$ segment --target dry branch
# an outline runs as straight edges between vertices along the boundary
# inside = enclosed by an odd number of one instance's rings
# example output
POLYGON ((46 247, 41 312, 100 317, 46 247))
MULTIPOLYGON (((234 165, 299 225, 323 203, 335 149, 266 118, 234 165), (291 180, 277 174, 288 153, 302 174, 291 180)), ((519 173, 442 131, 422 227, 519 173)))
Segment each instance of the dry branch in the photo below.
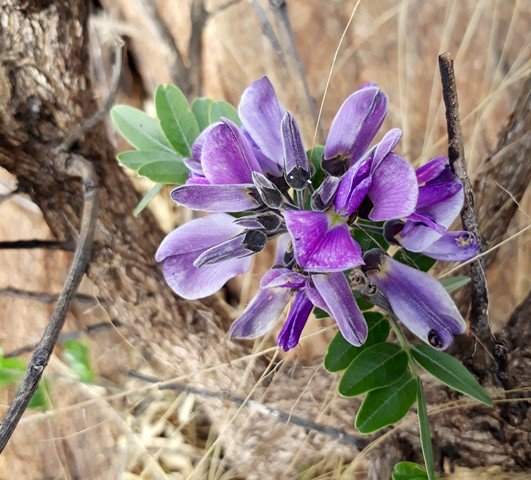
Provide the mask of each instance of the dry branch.
POLYGON ((0 454, 4 449, 37 388, 45 368, 51 356, 66 318, 69 308, 89 262, 93 238, 96 225, 98 206, 97 176, 92 164, 80 156, 72 155, 66 162, 66 174, 78 177, 82 180, 84 192, 84 204, 79 237, 71 266, 55 308, 41 339, 30 361, 13 400, 0 424, 0 454))

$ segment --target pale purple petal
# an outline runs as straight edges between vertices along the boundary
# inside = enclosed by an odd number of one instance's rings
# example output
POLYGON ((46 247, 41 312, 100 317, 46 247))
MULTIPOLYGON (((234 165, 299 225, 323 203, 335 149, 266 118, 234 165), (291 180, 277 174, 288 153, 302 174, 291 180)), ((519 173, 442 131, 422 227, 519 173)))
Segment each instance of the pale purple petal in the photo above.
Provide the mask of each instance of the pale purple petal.
POLYGON ((416 209, 426 208, 444 201, 447 200, 458 192, 463 188, 460 181, 454 181, 454 182, 431 184, 427 184, 419 188, 419 194, 416 209))
POLYGON ((382 139, 378 144, 375 149, 373 157, 373 162, 371 168, 373 171, 377 168, 380 163, 396 146, 400 141, 402 137, 402 132, 399 128, 394 128, 387 132, 382 139))
POLYGON ((291 290, 284 288, 267 288, 265 289, 260 289, 243 313, 241 317, 234 321, 230 328, 228 333, 230 338, 249 339, 256 338, 268 332, 273 326, 283 312, 289 301, 291 296, 291 290))
POLYGON ((338 325, 340 332, 347 341, 353 345, 359 346, 366 340, 368 329, 365 320, 355 300, 347 280, 342 272, 337 273, 312 275, 312 280, 316 288, 328 306, 328 310, 338 325))
POLYGON ((348 227, 343 223, 334 224, 333 215, 321 212, 301 211, 284 211, 283 215, 286 221, 286 225, 293 241, 295 256, 299 265, 308 271, 319 272, 331 272, 342 271, 360 265, 362 261, 361 247, 351 237, 348 227))
POLYGON ((371 157, 352 165, 341 179, 338 189, 334 198, 334 208, 342 216, 347 217, 355 211, 356 211, 366 197, 373 180, 370 175, 372 161, 371 157))
POLYGON ((327 171, 327 165, 342 159, 347 160, 347 167, 360 159, 367 150, 383 122, 387 111, 388 97, 378 87, 368 86, 353 93, 343 104, 332 121, 325 147, 323 161, 323 168, 327 171))
POLYGON ((193 143, 191 152, 193 157, 184 159, 185 164, 193 173, 204 176, 201 164, 201 155, 203 147, 204 142, 207 137, 212 129, 220 124, 220 122, 216 122, 216 123, 209 126, 199 134, 199 135, 193 143))
POLYGON ((191 172, 189 176, 189 177, 185 183, 185 185, 211 185, 209 181, 204 176, 191 172))
POLYGON ((291 238, 289 233, 285 233, 277 237, 276 244, 275 256, 274 265, 279 265, 284 264, 284 256, 291 242, 291 238))
POLYGON ((479 254, 479 245, 474 235, 465 231, 453 231, 445 234, 439 239, 433 243, 427 248, 422 251, 423 254, 435 259, 445 261, 452 261, 461 262, 471 259, 479 254))
POLYGON ((297 346, 302 332, 310 314, 313 308, 313 304, 308 298, 303 290, 299 290, 296 294, 287 317, 278 336, 277 343, 285 352, 297 346))
POLYGON ((315 306, 326 312, 331 315, 330 311, 328 306, 319 292, 310 280, 306 282, 305 290, 306 294, 310 300, 313 304, 315 306))
POLYGON ((286 112, 282 120, 281 128, 283 151, 285 178, 288 185, 297 190, 302 190, 307 186, 311 176, 309 162, 305 152, 298 126, 294 118, 290 112, 286 112))
POLYGON ((236 125, 229 120, 225 119, 211 130, 204 140, 201 155, 201 164, 206 178, 213 184, 219 185, 224 184, 245 184, 252 183, 252 171, 261 172, 261 169, 248 141, 242 134, 236 125))
POLYGON ((250 268, 251 258, 245 258, 227 261, 217 265, 207 266, 197 269, 192 263, 205 251, 213 246, 226 241, 241 231, 239 227, 233 224, 233 218, 225 214, 216 214, 194 220, 176 229, 165 237, 156 254, 156 261, 163 262, 163 272, 166 282, 179 296, 189 299, 201 298, 212 294, 219 290, 229 279, 239 274, 243 274, 250 268))
POLYGON ((372 177, 372 183, 368 194, 374 206, 369 215, 369 218, 374 221, 389 220, 389 219, 405 217, 412 213, 415 209, 418 196, 418 188, 417 181, 414 170, 408 162, 398 155, 391 153, 386 156, 374 171, 372 177))
POLYGON ((268 174, 277 177, 282 177, 283 167, 282 162, 278 163, 272 160, 268 157, 261 151, 245 128, 246 127, 241 127, 242 132, 249 142, 251 146, 253 152, 264 174, 268 174))
POLYGON ((261 288, 271 288, 275 287, 292 288, 301 288, 305 286, 306 282, 306 278, 301 274, 293 271, 287 268, 274 268, 269 271, 269 275, 263 277, 260 284, 261 288))
POLYGON ((427 163, 416 170, 416 174, 419 185, 436 178, 444 169, 448 161, 448 158, 443 156, 444 157, 437 157, 431 160, 427 163))
MULTIPOLYGON (((381 251, 379 270, 372 270, 367 272, 368 277, 386 297, 394 313, 403 324, 416 335, 424 341, 438 348, 445 349, 452 343, 454 334, 465 332, 466 324, 450 296, 439 282, 427 274, 398 262, 381 251)), ((368 251, 365 256, 375 253, 372 251, 368 251)))
POLYGON ((244 127, 254 142, 265 156, 282 168, 283 160, 281 133, 280 127, 282 119, 286 111, 277 98, 273 86, 267 77, 263 77, 248 86, 242 95, 238 109, 238 112, 244 127))
POLYGON ((243 185, 183 185, 176 188, 171 192, 170 197, 178 204, 195 210, 213 212, 241 212, 258 208, 260 204, 256 199, 258 194, 253 184, 243 185))

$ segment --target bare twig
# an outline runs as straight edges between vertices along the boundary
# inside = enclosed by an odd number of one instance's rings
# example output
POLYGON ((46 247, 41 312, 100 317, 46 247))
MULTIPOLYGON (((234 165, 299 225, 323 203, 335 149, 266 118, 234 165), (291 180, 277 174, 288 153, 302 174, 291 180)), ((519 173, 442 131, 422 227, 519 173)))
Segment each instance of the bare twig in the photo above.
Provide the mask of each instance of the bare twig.
POLYGON ((190 20, 191 26, 191 32, 188 47, 188 56, 189 60, 188 75, 188 79, 190 86, 190 95, 200 95, 202 91, 203 77, 202 59, 203 51, 203 33, 205 25, 209 17, 209 13, 205 9, 205 0, 193 0, 191 6, 190 20))
POLYGON ((16 250, 23 249, 46 249, 53 250, 74 251, 75 246, 72 242, 66 241, 32 239, 30 240, 4 241, 0 242, 0 250, 5 249, 3 250, 16 249, 16 250))
POLYGON ((258 0, 251 0, 256 13, 258 19, 262 27, 262 32, 268 39, 272 45, 283 66, 287 68, 286 60, 285 60, 283 51, 279 41, 270 23, 264 10, 261 6, 258 0))
POLYGON ((105 101, 101 108, 85 121, 69 133, 63 141, 61 145, 61 150, 66 151, 70 151, 75 141, 103 120, 104 120, 115 102, 116 97, 119 88, 123 61, 123 54, 124 42, 119 36, 116 40, 116 44, 114 52, 114 68, 109 92, 105 101))
POLYGON ((79 236, 72 263, 56 305, 41 339, 33 355, 13 400, 0 424, 0 452, 2 452, 14 431, 21 417, 28 405, 37 387, 58 339, 61 330, 64 324, 68 310, 87 267, 91 253, 92 242, 96 224, 98 204, 97 176, 93 165, 82 157, 73 154, 66 162, 66 173, 71 176, 81 178, 83 182, 84 200, 79 236))
MULTIPOLYGON (((46 292, 23 290, 11 287, 7 287, 5 288, 0 288, 0 296, 5 296, 33 300, 41 303, 48 304, 56 302, 59 299, 60 295, 46 292)), ((75 300, 83 303, 92 304, 98 304, 102 302, 92 296, 78 293, 74 297, 75 300)))
MULTIPOLYGON (((447 53, 439 55, 439 63, 442 85, 443 96, 446 109, 446 115, 448 135, 448 154, 451 167, 454 172, 461 181, 464 189, 464 204, 461 213, 462 224, 465 229, 475 235, 480 243, 480 253, 486 250, 479 234, 479 227, 477 217, 474 208, 474 196, 471 184, 466 169, 461 127, 459 117, 457 91, 452 57, 447 53)), ((472 293, 470 323, 471 329, 480 341, 485 344, 491 344, 492 336, 489 323, 488 310, 489 302, 486 277, 482 257, 470 265, 471 285, 472 293)))
MULTIPOLYGON (((280 422, 284 422, 304 428, 308 431, 312 431, 323 434, 336 439, 345 444, 353 446, 358 450, 363 449, 368 443, 365 439, 351 434, 342 429, 328 426, 294 415, 258 402, 241 397, 232 395, 227 391, 215 391, 193 387, 177 383, 172 383, 160 387, 160 390, 169 390, 188 393, 192 393, 205 398, 217 398, 225 400, 238 405, 244 405, 261 413, 275 418, 280 422)), ((151 383, 159 383, 159 379, 142 374, 136 371, 129 371, 128 375, 134 378, 151 383)))
MULTIPOLYGON (((107 321, 91 324, 80 330, 66 333, 61 333, 58 338, 57 342, 58 346, 70 340, 74 340, 97 331, 104 330, 113 327, 120 327, 122 324, 117 320, 113 320, 111 321, 107 321)), ((38 343, 31 343, 33 344, 28 344, 4 354, 4 358, 8 358, 17 357, 23 354, 33 351, 38 345, 38 343)))

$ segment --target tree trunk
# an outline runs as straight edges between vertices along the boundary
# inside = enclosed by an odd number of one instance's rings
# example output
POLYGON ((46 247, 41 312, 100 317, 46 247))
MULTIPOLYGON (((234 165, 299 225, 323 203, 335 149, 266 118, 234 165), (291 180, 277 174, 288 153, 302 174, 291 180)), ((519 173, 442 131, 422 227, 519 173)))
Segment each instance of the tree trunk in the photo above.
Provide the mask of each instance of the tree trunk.
MULTIPOLYGON (((153 216, 145 211, 139 219, 131 216, 138 197, 129 180, 115 162, 113 149, 102 124, 76 143, 75 151, 94 163, 100 180, 101 206, 92 258, 87 274, 95 286, 111 318, 122 322, 124 335, 135 345, 163 379, 177 376, 196 386, 246 395, 273 408, 294 413, 354 433, 353 424, 356 402, 340 398, 335 389, 334 377, 320 368, 320 361, 289 365, 267 355, 244 356, 253 353, 250 345, 226 341, 226 331, 230 318, 217 307, 224 301, 218 296, 201 302, 185 301, 176 297, 165 284, 153 256, 163 235, 153 216)), ((65 0, 32 2, 4 0, 0 17, 0 37, 3 48, 0 67, 0 165, 16 175, 21 186, 41 209, 54 235, 60 240, 74 238, 79 222, 82 198, 80 184, 58 173, 54 162, 62 139, 96 110, 88 67, 87 2, 80 0, 65 0)), ((243 472, 255 472, 247 478, 275 478, 299 471, 308 461, 333 456, 349 460, 357 454, 353 446, 324 434, 309 433, 303 428, 279 422, 276 417, 250 405, 238 413, 223 399, 204 400, 206 409, 222 437, 226 457, 243 472)), ((498 465, 516 471, 531 467, 526 454, 531 448, 523 423, 527 404, 520 403, 516 422, 509 418, 503 403, 493 409, 469 406, 446 415, 437 415, 432 429, 441 456, 468 466, 498 465)), ((415 429, 400 430, 373 456, 388 467, 389 459, 384 453, 390 441, 398 448, 399 455, 421 461, 415 429)), ((517 329, 511 338, 520 342, 510 355, 511 363, 521 367, 529 356, 530 331, 517 329)), ((429 395, 430 404, 442 404, 455 397, 445 389, 434 386, 429 395)), ((529 371, 521 370, 518 379, 519 385, 529 384, 529 371)), ((503 396, 502 391, 493 389, 495 396, 503 396)), ((513 323, 520 325, 525 314, 513 323)))

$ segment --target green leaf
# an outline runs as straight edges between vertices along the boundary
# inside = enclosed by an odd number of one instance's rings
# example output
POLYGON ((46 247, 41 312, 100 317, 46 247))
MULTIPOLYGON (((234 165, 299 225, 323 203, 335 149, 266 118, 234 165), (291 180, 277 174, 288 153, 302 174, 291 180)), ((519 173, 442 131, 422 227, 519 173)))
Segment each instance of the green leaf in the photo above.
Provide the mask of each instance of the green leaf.
POLYGON ((434 471, 435 471, 435 467, 430 431, 429 421, 426 403, 421 381, 418 378, 417 399, 417 412, 421 447, 426 467, 428 480, 434 480, 435 476, 434 471))
POLYGON ((140 110, 126 105, 115 105, 111 111, 111 119, 124 138, 133 146, 139 150, 153 150, 174 152, 161 130, 158 121, 140 110))
POLYGON ((210 123, 214 123, 219 121, 223 117, 227 118, 235 123, 239 126, 243 125, 242 124, 237 111, 235 107, 224 101, 217 101, 212 104, 210 111, 210 123))
MULTIPOLYGON (((363 224, 355 224, 354 236, 355 240, 359 243, 363 251, 366 251, 375 248, 380 248, 386 251, 389 247, 389 244, 385 239, 383 235, 366 230, 363 230, 363 224)), ((384 225, 380 222, 372 222, 373 225, 378 226, 384 225)))
POLYGON ((357 414, 355 424, 357 429, 363 434, 368 434, 376 431, 384 427, 395 423, 405 416, 416 399, 417 391, 417 380, 406 371, 396 382, 388 386, 375 390, 368 393, 357 414))
POLYGON ((5 359, 2 357, 0 357, 0 388, 17 383, 21 378, 23 374, 26 369, 26 363, 21 359, 17 357, 5 359))
POLYGON ((179 185, 184 183, 188 179, 189 171, 180 158, 179 160, 157 161, 149 163, 139 168, 138 173, 141 175, 146 177, 155 182, 162 184, 170 184, 179 185))
POLYGON ((416 268, 424 272, 426 272, 430 270, 436 262, 436 260, 419 253, 410 252, 402 248, 396 252, 393 256, 394 259, 409 266, 416 268))
POLYGON ((449 294, 459 289, 468 284, 471 280, 471 278, 467 276, 460 275, 454 277, 442 279, 440 282, 444 287, 449 294))
POLYGON ((339 393, 344 396, 356 396, 369 391, 388 386, 393 383, 407 370, 408 360, 407 353, 397 344, 385 342, 376 344, 367 348, 352 361, 346 370, 339 384, 339 393))
POLYGON ((170 143, 176 151, 186 157, 190 157, 192 144, 199 134, 199 127, 196 119, 184 94, 176 86, 168 84, 169 85, 159 85, 155 92, 155 105, 158 118, 163 132, 170 143))
POLYGON ((191 108, 194 115, 198 124, 200 131, 202 131, 210 125, 211 109, 214 103, 211 99, 202 97, 204 98, 198 98, 193 101, 191 108))
POLYGON ((78 378, 81 381, 87 383, 94 383, 95 376, 90 364, 88 347, 84 342, 76 340, 71 340, 63 343, 63 355, 69 367, 78 378))
POLYGON ((314 307, 313 313, 317 319, 322 319, 329 318, 330 316, 327 312, 323 310, 316 307, 314 307))
POLYGON ((368 325, 368 333, 366 341, 359 347, 354 346, 344 339, 340 332, 334 337, 329 346, 324 359, 324 366, 327 371, 331 372, 335 372, 343 370, 362 352, 370 346, 385 341, 389 335, 390 327, 386 318, 378 312, 365 312, 364 315, 368 325))
POLYGON ((421 366, 444 384, 489 406, 493 405, 492 401, 485 391, 473 376, 458 360, 446 353, 439 351, 428 345, 424 344, 414 345, 411 353, 415 361, 421 366))
POLYGON ((155 197, 159 193, 163 186, 163 185, 158 183, 153 186, 141 200, 135 208, 133 213, 135 217, 139 215, 143 210, 155 197))
POLYGON ((369 300, 362 296, 360 292, 354 289, 353 293, 358 306, 362 311, 367 310, 368 310, 374 307, 374 306, 369 300))
POLYGON ((37 409, 41 409, 45 410, 50 407, 48 391, 49 389, 49 385, 46 379, 41 379, 40 383, 38 387, 32 397, 28 405, 28 408, 37 409))
POLYGON ((182 157, 178 156, 175 152, 163 151, 151 151, 136 150, 132 151, 123 152, 117 155, 117 159, 122 166, 136 171, 141 167, 149 163, 160 161, 177 161, 182 162, 182 157))
POLYGON ((312 185, 314 189, 318 188, 322 182, 325 176, 325 174, 321 166, 321 162, 324 150, 324 146, 317 145, 311 149, 307 150, 306 154, 308 159, 312 165, 315 171, 312 180, 312 185))
POLYGON ((411 462, 400 462, 395 465, 392 475, 392 480, 427 480, 428 476, 425 469, 421 466, 415 463, 411 462))

